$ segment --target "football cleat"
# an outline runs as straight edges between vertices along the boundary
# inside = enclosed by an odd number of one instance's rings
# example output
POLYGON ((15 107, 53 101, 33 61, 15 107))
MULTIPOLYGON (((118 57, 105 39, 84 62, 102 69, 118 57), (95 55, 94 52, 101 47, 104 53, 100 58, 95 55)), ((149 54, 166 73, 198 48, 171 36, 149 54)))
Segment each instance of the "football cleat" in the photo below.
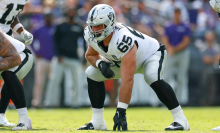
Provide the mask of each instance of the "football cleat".
POLYGON ((107 130, 107 128, 105 120, 103 120, 103 122, 101 124, 95 123, 90 122, 86 124, 85 125, 78 128, 78 130, 107 130))
POLYGON ((23 118, 19 118, 19 124, 15 127, 11 129, 12 131, 25 130, 32 130, 32 125, 31 121, 29 117, 25 117, 23 118))
POLYGON ((94 130, 94 127, 92 123, 90 122, 88 123, 87 123, 83 126, 79 127, 78 130, 94 130))
POLYGON ((167 131, 170 130, 183 130, 184 129, 182 125, 176 122, 173 122, 171 125, 164 129, 167 131))
POLYGON ((5 114, 2 114, 0 117, 0 126, 10 127, 14 127, 15 125, 16 124, 10 123, 9 123, 7 119, 5 114))
POLYGON ((32 130, 30 129, 23 123, 19 123, 17 126, 11 129, 12 131, 25 130, 32 130))
POLYGON ((220 126, 217 127, 212 129, 212 131, 220 131, 220 126))
POLYGON ((176 116, 174 121, 171 125, 164 129, 167 131, 168 129, 168 131, 172 130, 170 131, 183 130, 190 130, 190 127, 188 122, 184 115, 180 115, 176 116))
POLYGON ((164 129, 167 131, 171 131, 182 130, 190 130, 188 122, 187 123, 187 127, 184 128, 182 125, 177 122, 173 122, 171 125, 164 129))

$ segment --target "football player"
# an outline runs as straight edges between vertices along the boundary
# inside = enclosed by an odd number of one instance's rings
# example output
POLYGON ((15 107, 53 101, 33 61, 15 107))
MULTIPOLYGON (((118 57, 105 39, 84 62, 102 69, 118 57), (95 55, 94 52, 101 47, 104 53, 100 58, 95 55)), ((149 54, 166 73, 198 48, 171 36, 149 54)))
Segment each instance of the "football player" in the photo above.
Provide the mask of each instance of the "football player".
MULTIPOLYGON (((220 1, 218 0, 209 0, 210 5, 218 14, 220 20, 220 1)), ((220 131, 220 126, 217 127, 212 129, 212 131, 220 131)), ((219 61, 219 69, 220 67, 220 59, 219 61)))
POLYGON ((128 108, 131 97, 134 78, 133 80, 134 74, 139 73, 144 75, 145 80, 155 92, 162 103, 164 103, 171 113, 173 117, 173 123, 164 130, 190 130, 190 128, 187 120, 173 90, 170 85, 165 82, 162 78, 167 58, 167 53, 164 45, 160 43, 155 39, 148 36, 116 21, 116 17, 114 9, 110 6, 105 4, 99 4, 92 8, 87 19, 87 26, 84 31, 84 37, 89 45, 85 57, 91 65, 87 68, 86 72, 88 84, 88 93, 92 105, 93 113, 92 120, 83 126, 78 128, 78 130, 91 130, 95 129, 102 130, 107 130, 106 123, 104 119, 104 106, 105 94, 104 81, 108 79, 122 79, 120 90, 119 99, 116 112, 113 119, 114 123, 113 130, 119 129, 128 130, 126 118, 126 109, 128 108))
POLYGON ((1 98, 1 106, 7 106, 6 103, 8 104, 9 101, 11 99, 15 105, 16 108, 18 112, 19 118, 18 125, 15 127, 11 129, 13 130, 31 130, 32 126, 31 121, 28 115, 26 104, 23 87, 19 80, 23 79, 27 74, 30 70, 33 64, 33 58, 31 54, 30 50, 27 49, 23 43, 13 38, 5 33, 1 30, 0 31, 0 80, 2 79, 4 80, 4 84, 1 93, 2 98, 1 98), (3 101, 8 100, 7 102, 2 102, 2 99, 3 100, 3 101), (3 95, 7 96, 3 97, 3 95))
MULTIPOLYGON (((10 36, 12 36, 12 29, 15 33, 16 32, 22 36, 26 44, 31 44, 33 40, 33 35, 24 29, 17 16, 23 9, 24 6, 27 2, 27 0, 1 0, 0 2, 1 6, 0 11, 0 29, 1 29, 10 36)), ((5 95, 4 92, 6 91, 2 91, 1 93, 0 112, 0 126, 15 126, 15 124, 11 123, 8 122, 5 115, 5 112, 7 108, 8 102, 9 104, 10 99, 7 93, 5 95)))

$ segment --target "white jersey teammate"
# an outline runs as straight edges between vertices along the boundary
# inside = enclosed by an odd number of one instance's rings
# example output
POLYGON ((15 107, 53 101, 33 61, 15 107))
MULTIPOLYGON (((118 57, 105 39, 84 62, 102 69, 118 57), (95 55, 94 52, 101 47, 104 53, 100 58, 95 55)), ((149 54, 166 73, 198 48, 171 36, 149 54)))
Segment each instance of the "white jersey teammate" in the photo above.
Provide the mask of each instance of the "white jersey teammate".
MULTIPOLYGON (((17 17, 19 13, 23 10, 23 8, 27 2, 27 0, 1 0, 0 3, 0 29, 7 34, 6 36, 7 38, 14 46, 19 53, 19 54, 21 53, 22 57, 25 57, 25 55, 23 52, 24 48, 25 50, 25 45, 21 42, 10 37, 8 36, 12 36, 12 30, 17 33, 21 35, 24 40, 26 44, 31 44, 33 40, 33 35, 27 31, 26 31, 22 25, 19 21, 18 17, 17 17)), ((15 126, 15 124, 11 123, 8 122, 4 113, 5 113, 6 108, 7 107, 2 105, 1 107, 0 105, 0 125, 3 126, 15 126)), ((6 99, 4 105, 8 104, 6 101, 10 100, 7 94, 2 94, 1 97, 1 99, 6 99)), ((23 78, 19 77, 17 78, 21 79, 23 78)), ((4 102, 3 100, 1 103, 1 105, 3 101, 4 102)))
MULTIPOLYGON (((218 13, 219 19, 220 21, 220 1, 218 0, 209 0, 210 6, 218 13)), ((220 126, 213 128, 212 131, 220 131, 220 126)), ((219 69, 220 67, 220 59, 219 61, 219 69)))
POLYGON ((85 56, 91 65, 87 68, 86 72, 88 84, 88 91, 93 110, 93 116, 91 121, 77 130, 91 130, 96 129, 103 130, 107 129, 104 117, 104 108, 105 92, 104 81, 108 79, 122 79, 122 83, 120 89, 119 100, 116 113, 113 119, 114 121, 114 125, 113 130, 122 128, 122 130, 127 130, 126 111, 130 102, 133 84, 133 78, 135 73, 140 73, 144 75, 145 80, 155 92, 162 103, 164 103, 171 112, 174 122, 164 130, 190 130, 188 122, 178 102, 174 92, 170 85, 163 80, 162 79, 163 73, 167 58, 167 53, 164 45, 159 43, 157 40, 139 32, 127 26, 120 23, 117 23, 114 9, 108 5, 104 4, 99 4, 92 8, 88 15, 87 26, 84 31, 84 37, 89 45, 85 56))
POLYGON ((1 29, 7 34, 11 36, 12 34, 12 30, 17 33, 21 35, 25 42, 25 44, 31 44, 33 40, 33 35, 27 31, 26 31, 22 25, 19 21, 18 17, 17 17, 20 12, 24 10, 23 9, 25 5, 27 2, 27 0, 1 0, 0 3, 0 29, 1 29))

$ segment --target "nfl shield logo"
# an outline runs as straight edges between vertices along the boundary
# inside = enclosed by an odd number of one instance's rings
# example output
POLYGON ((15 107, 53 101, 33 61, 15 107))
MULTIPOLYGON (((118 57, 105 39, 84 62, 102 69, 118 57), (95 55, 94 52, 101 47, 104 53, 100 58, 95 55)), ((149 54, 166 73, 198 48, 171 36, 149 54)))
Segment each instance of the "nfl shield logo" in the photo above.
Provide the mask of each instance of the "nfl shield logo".
POLYGON ((114 55, 111 56, 116 60, 118 60, 118 58, 114 55))

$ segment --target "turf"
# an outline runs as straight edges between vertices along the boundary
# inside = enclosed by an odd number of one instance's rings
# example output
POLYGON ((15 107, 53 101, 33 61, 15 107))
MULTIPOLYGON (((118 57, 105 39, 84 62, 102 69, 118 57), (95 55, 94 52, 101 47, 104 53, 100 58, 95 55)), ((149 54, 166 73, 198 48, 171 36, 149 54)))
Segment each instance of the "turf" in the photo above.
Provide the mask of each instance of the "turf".
MULTIPOLYGON (((96 131, 92 130, 88 131, 78 131, 77 128, 83 125, 91 120, 92 116, 92 112, 91 108, 83 108, 78 110, 68 109, 32 109, 28 110, 31 121, 32 119, 33 130, 27 132, 52 132, 50 133, 59 132, 102 132, 100 133, 108 132, 112 132, 113 122, 113 117, 115 113, 115 108, 105 108, 105 118, 107 125, 108 131, 96 131)), ((149 108, 143 107, 141 108, 129 108, 127 111, 127 119, 129 132, 165 132, 163 129, 172 123, 172 117, 169 111, 165 108, 149 108)), ((185 114, 189 122, 191 130, 186 132, 198 133, 202 133, 211 132, 212 128, 220 125, 220 107, 200 108, 189 108, 185 107, 187 108, 183 108, 185 114)), ((8 110, 6 114, 9 122, 18 123, 18 115, 16 110, 8 110)), ((0 132, 11 132, 10 129, 12 128, 0 127, 0 132)), ((182 130, 181 133, 185 133, 182 130)))

